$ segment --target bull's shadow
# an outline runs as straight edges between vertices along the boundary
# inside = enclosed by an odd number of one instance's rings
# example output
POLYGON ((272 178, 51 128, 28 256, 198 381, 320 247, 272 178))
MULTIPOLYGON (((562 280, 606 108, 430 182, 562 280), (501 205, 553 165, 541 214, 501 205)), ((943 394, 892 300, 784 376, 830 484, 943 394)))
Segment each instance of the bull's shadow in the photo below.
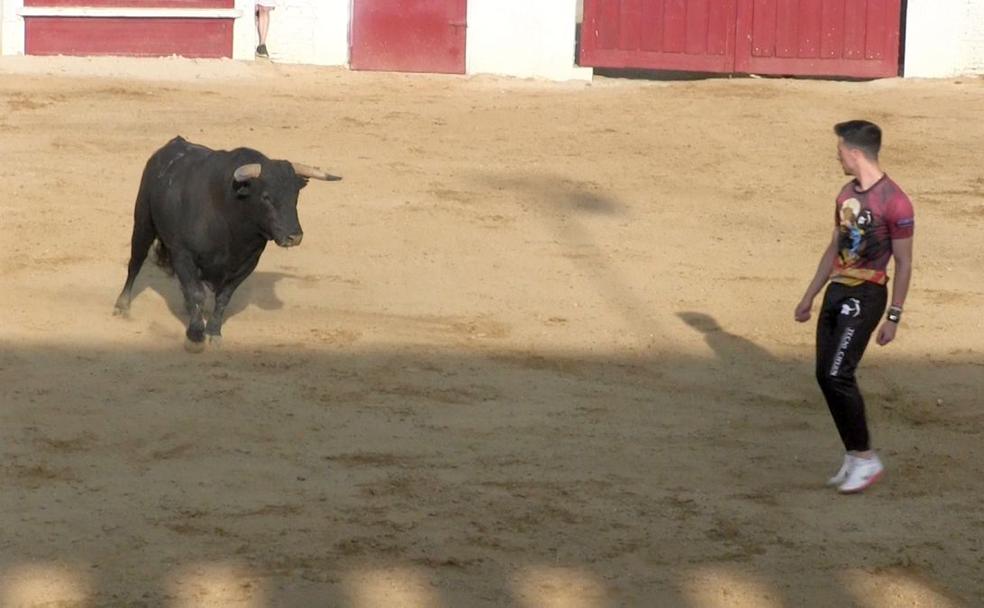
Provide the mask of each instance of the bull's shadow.
MULTIPOLYGON (((264 310, 278 310, 284 307, 284 302, 277 296, 275 286, 282 279, 296 278, 296 276, 288 273, 261 271, 255 271, 244 281, 234 293, 226 309, 225 318, 227 320, 243 311, 252 304, 264 310)), ((189 318, 185 307, 184 298, 178 279, 161 270, 149 256, 134 284, 133 299, 136 300, 144 290, 149 289, 159 294, 165 301, 171 313, 183 323, 187 323, 189 318)), ((210 314, 214 307, 214 294, 206 287, 207 298, 206 303, 206 312, 210 314)))

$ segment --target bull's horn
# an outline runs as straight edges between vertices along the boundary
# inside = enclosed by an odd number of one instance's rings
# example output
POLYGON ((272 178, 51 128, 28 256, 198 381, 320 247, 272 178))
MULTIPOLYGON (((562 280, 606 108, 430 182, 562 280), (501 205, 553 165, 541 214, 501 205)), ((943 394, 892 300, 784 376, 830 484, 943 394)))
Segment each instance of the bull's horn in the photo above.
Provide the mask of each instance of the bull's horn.
POLYGON ((338 181, 343 178, 329 174, 319 168, 310 166, 294 162, 290 162, 296 174, 301 177, 310 178, 327 181, 338 181))
POLYGON ((252 178, 257 178, 260 176, 262 167, 259 163, 252 163, 250 164, 242 165, 235 170, 233 177, 236 182, 243 182, 252 178))

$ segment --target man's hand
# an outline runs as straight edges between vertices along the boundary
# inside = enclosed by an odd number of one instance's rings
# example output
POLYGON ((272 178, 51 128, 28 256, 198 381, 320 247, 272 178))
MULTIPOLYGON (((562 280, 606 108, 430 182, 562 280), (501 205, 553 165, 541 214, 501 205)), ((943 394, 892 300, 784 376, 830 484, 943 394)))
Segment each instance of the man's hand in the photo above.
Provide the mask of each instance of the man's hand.
POLYGON ((890 321, 884 321, 880 327, 876 339, 877 345, 884 346, 891 342, 895 337, 898 326, 897 323, 890 321))
POLYGON ((794 313, 794 317, 797 322, 807 322, 811 317, 812 300, 804 299, 796 307, 794 313))

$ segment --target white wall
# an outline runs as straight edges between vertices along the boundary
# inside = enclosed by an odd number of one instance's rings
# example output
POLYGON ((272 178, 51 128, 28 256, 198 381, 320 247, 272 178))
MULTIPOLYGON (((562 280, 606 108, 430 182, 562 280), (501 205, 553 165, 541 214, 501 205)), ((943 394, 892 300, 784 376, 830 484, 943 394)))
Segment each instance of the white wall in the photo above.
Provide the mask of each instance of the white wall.
POLYGON ((0 55, 22 55, 24 51, 24 20, 17 14, 23 5, 23 0, 0 0, 0 55))
POLYGON ((909 0, 906 24, 905 61, 904 73, 906 77, 949 77, 965 74, 984 74, 984 0, 909 0))
MULTIPOLYGON (((272 13, 267 43, 272 57, 275 61, 327 65, 347 65, 349 50, 349 27, 351 16, 351 0, 281 0, 280 5, 272 13)), ((0 55, 16 55, 24 53, 24 22, 18 13, 23 7, 23 0, 0 0, 0 55)), ((235 7, 243 16, 234 20, 233 45, 233 59, 253 60, 257 41, 257 35, 254 14, 254 0, 235 0, 235 7)))
MULTIPOLYGON (((349 58, 349 37, 352 0, 280 0, 279 6, 271 12, 271 19, 267 39, 267 47, 273 61, 288 63, 298 63, 322 65, 347 65, 349 58)), ((252 31, 252 50, 256 45, 255 24, 252 31)), ((252 25, 252 13, 247 20, 252 25)))
POLYGON ((576 68, 574 53, 578 0, 468 0, 466 58, 466 71, 470 74, 487 73, 523 77, 537 77, 557 80, 590 79, 592 72, 589 68, 576 68))

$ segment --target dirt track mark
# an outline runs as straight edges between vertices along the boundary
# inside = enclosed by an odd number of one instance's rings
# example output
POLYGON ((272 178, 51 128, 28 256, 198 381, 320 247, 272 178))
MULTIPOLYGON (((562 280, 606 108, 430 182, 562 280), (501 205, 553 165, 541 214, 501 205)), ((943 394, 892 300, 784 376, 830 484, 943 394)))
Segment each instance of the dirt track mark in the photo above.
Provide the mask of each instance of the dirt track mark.
POLYGON ((311 335, 318 341, 323 344, 346 346, 353 344, 361 339, 362 333, 357 331, 342 329, 324 330, 315 328, 310 330, 311 335))
POLYGON ((357 452, 351 453, 325 456, 324 460, 339 464, 348 467, 368 467, 372 468, 383 467, 403 467, 414 466, 418 459, 417 458, 404 455, 399 456, 392 454, 376 452, 357 452))
POLYGON ((35 440, 36 444, 45 449, 52 452, 71 453, 85 452, 90 449, 97 441, 97 437, 93 434, 88 432, 74 437, 68 438, 37 437, 35 440))
POLYGON ((500 399, 500 392, 492 387, 479 386, 440 388, 425 384, 420 385, 405 383, 375 388, 375 392, 388 395, 418 399, 423 399, 428 401, 451 405, 467 405, 493 401, 500 399))
POLYGON ((71 468, 56 468, 44 462, 38 464, 23 465, 18 463, 8 464, 0 469, 12 478, 19 484, 30 489, 36 489, 49 483, 70 482, 76 482, 80 479, 71 468))
POLYGON ((65 96, 43 96, 29 97, 20 93, 16 93, 8 97, 4 100, 11 111, 31 111, 45 108, 63 100, 65 96))

